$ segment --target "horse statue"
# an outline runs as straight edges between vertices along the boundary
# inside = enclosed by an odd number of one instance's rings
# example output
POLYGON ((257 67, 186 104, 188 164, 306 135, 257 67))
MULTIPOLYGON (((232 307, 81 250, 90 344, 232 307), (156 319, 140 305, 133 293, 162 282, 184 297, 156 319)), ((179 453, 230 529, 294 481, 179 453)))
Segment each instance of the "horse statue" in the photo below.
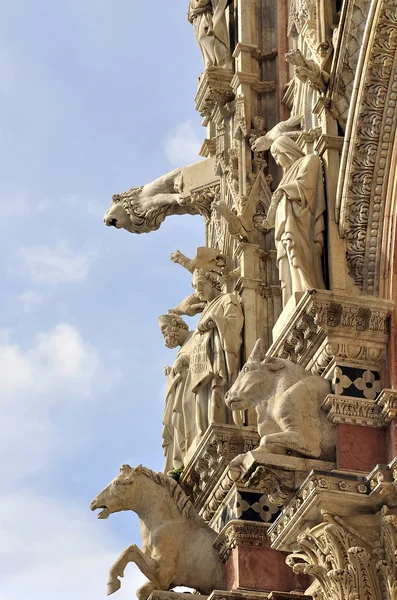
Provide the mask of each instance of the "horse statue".
POLYGON ((123 465, 118 476, 90 503, 91 511, 102 509, 97 518, 106 519, 112 513, 124 510, 132 510, 139 516, 142 541, 142 551, 134 544, 127 547, 110 569, 108 584, 108 596, 121 588, 120 577, 124 577, 124 572, 128 563, 134 562, 148 580, 137 591, 138 600, 146 600, 154 590, 166 591, 176 586, 186 586, 208 596, 214 589, 225 589, 223 565, 219 556, 213 545, 216 534, 199 515, 182 489, 174 480, 161 473, 156 473, 142 466, 133 468, 128 465, 123 465))
POLYGON ((118 229, 122 228, 132 233, 148 233, 159 229, 166 217, 172 215, 199 215, 198 210, 193 204, 181 196, 183 185, 182 169, 176 169, 169 173, 144 186, 134 187, 127 191, 120 194, 114 194, 112 198, 112 204, 105 214, 104 221, 107 226, 113 226, 118 229))

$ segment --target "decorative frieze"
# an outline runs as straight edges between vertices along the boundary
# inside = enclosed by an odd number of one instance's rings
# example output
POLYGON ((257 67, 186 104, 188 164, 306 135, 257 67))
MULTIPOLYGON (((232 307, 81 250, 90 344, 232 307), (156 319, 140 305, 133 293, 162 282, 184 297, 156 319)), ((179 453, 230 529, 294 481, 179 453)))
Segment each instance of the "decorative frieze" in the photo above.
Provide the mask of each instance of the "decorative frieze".
MULTIPOLYGON (((228 467, 232 459, 257 447, 259 443, 259 436, 255 428, 247 427, 243 429, 230 425, 224 425, 220 426, 212 425, 207 431, 183 473, 179 483, 191 498, 198 510, 204 506, 211 493, 217 485, 222 475, 228 467)), ((223 485, 227 488, 227 480, 223 485)), ((221 498, 223 492, 219 492, 221 498)))
POLYGON ((217 549, 223 562, 226 562, 232 550, 238 546, 268 546, 268 537, 267 535, 269 526, 263 523, 235 521, 230 521, 216 539, 214 543, 215 548, 217 549))
POLYGON ((345 146, 342 162, 340 185, 340 231, 346 242, 347 258, 350 272, 357 286, 367 294, 377 293, 379 286, 379 269, 384 205, 389 177, 391 150, 397 125, 396 116, 397 88, 397 0, 379 0, 365 26, 371 33, 365 55, 365 63, 359 64, 355 86, 358 91, 353 99, 355 108, 350 112, 351 132, 345 146))
POLYGON ((337 295, 331 292, 314 290, 304 294, 289 319, 285 319, 285 323, 276 323, 279 332, 267 355, 288 359, 301 365, 315 373, 332 380, 335 394, 361 397, 367 399, 374 399, 380 391, 380 371, 384 365, 389 339, 389 321, 393 306, 392 302, 371 298, 337 295))
POLYGON ((321 521, 321 514, 328 514, 344 516, 353 516, 357 514, 357 507, 360 507, 360 513, 373 513, 380 510, 384 504, 397 506, 397 458, 388 465, 379 465, 367 476, 336 472, 328 473, 319 471, 310 473, 290 502, 285 506, 278 517, 269 529, 269 538, 272 549, 288 551, 295 547, 298 536, 305 531, 311 523, 321 521))

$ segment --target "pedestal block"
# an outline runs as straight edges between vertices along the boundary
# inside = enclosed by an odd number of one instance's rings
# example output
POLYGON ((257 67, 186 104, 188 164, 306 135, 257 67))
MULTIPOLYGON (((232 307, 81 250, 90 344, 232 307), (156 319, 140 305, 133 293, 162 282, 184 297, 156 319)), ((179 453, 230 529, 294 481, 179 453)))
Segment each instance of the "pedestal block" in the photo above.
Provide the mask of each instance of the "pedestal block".
POLYGON ((270 548, 267 535, 268 525, 246 521, 231 521, 223 530, 218 537, 215 544, 225 565, 226 583, 227 590, 248 590, 290 592, 295 591, 303 591, 308 587, 310 580, 305 576, 296 576, 286 564, 286 558, 287 554, 270 548))

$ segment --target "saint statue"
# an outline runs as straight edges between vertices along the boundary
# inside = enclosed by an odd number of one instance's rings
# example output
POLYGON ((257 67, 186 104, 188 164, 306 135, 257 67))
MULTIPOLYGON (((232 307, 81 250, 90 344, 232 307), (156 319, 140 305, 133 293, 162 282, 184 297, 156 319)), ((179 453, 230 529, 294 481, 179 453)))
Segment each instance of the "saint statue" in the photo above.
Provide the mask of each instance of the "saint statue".
POLYGON ((325 288, 322 270, 322 256, 324 244, 324 219, 323 214, 326 208, 323 181, 322 167, 320 158, 314 154, 305 155, 296 143, 290 137, 283 135, 271 144, 270 151, 277 164, 283 168, 284 175, 272 198, 268 213, 263 225, 266 229, 274 228, 277 257, 284 306, 293 293, 325 288))
POLYGON ((202 269, 196 269, 193 273, 193 279, 192 283, 197 296, 204 305, 197 327, 192 337, 191 343, 189 387, 195 396, 196 414, 196 441, 202 437, 209 425, 217 423, 230 423, 229 413, 224 400, 225 395, 236 379, 239 371, 240 350, 242 341, 241 334, 244 320, 241 306, 237 295, 232 293, 221 294, 218 280, 210 273, 202 269))
POLYGON ((188 441, 195 437, 195 397, 186 385, 188 374, 193 333, 183 319, 177 315, 170 312, 159 317, 158 321, 167 347, 173 349, 180 346, 178 354, 172 367, 165 367, 165 373, 168 377, 168 382, 162 432, 164 453, 166 458, 165 465, 165 472, 182 468, 184 457, 188 448, 188 441))
POLYGON ((216 67, 231 68, 231 57, 229 35, 225 12, 230 0, 190 0, 188 10, 188 20, 193 24, 195 36, 203 57, 205 68, 212 67, 216 67))

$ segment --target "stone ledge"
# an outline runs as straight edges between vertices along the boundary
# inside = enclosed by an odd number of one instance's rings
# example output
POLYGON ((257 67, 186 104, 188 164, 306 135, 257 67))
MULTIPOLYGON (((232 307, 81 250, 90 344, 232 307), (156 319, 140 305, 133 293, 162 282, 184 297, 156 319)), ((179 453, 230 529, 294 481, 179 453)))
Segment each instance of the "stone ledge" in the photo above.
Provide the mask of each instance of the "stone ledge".
POLYGON ((158 590, 154 590, 149 596, 148 600, 192 600, 194 596, 194 600, 207 600, 208 596, 198 594, 194 593, 195 594, 189 593, 183 593, 175 592, 171 590, 167 591, 158 590))
MULTIPOLYGON (((240 454, 249 452, 259 445, 259 435, 255 427, 246 427, 241 429, 233 425, 214 425, 209 427, 190 459, 180 479, 180 485, 189 496, 199 512, 206 504, 207 500, 220 481, 224 479, 226 470, 233 459, 240 454)), ((220 503, 233 483, 225 481, 225 494, 220 489, 220 494, 216 502, 220 503)), ((218 505, 213 508, 213 515, 218 505)))
POLYGON ((397 416, 397 390, 388 389, 384 389, 380 394, 376 400, 346 396, 335 395, 331 394, 326 397, 322 405, 323 409, 327 412, 328 419, 334 424, 338 424, 342 423, 347 424, 384 428, 397 416))
POLYGON ((378 372, 384 365, 389 338, 389 320, 395 303, 372 297, 340 295, 326 290, 310 290, 303 295, 292 314, 288 315, 282 326, 282 321, 278 322, 278 336, 268 351, 268 355, 291 360, 316 374, 331 378, 336 367, 361 370, 357 377, 367 370, 378 372))
POLYGON ((343 517, 355 515, 359 513, 374 513, 380 510, 384 504, 389 504, 395 506, 397 502, 397 457, 388 465, 379 465, 367 476, 335 471, 331 473, 312 472, 307 478, 290 502, 284 507, 279 516, 269 529, 269 541, 273 549, 284 551, 289 551, 293 548, 299 534, 303 532, 314 523, 319 523, 322 519, 322 514, 327 513, 343 517))

